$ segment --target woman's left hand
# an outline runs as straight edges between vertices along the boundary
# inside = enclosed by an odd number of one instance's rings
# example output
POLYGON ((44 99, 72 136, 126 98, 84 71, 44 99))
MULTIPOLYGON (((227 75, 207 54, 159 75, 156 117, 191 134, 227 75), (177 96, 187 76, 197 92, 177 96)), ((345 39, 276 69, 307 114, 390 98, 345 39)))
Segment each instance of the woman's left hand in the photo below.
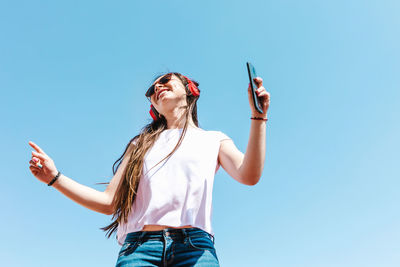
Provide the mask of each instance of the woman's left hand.
POLYGON ((263 82, 262 78, 258 77, 257 76, 254 80, 258 88, 256 91, 256 95, 257 95, 260 101, 262 107, 263 113, 261 114, 257 111, 253 104, 251 88, 250 84, 249 83, 248 92, 248 96, 252 114, 252 118, 253 117, 267 118, 267 111, 269 107, 270 101, 270 93, 266 91, 266 90, 263 86, 263 82))

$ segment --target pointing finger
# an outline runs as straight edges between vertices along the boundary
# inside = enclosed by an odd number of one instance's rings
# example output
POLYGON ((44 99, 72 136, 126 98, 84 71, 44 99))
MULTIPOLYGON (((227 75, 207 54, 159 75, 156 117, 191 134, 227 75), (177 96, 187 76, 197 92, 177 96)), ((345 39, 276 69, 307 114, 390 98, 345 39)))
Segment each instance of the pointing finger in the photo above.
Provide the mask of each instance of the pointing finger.
POLYGON ((46 154, 40 147, 33 142, 31 141, 29 141, 29 145, 33 148, 38 152, 44 154, 46 154))

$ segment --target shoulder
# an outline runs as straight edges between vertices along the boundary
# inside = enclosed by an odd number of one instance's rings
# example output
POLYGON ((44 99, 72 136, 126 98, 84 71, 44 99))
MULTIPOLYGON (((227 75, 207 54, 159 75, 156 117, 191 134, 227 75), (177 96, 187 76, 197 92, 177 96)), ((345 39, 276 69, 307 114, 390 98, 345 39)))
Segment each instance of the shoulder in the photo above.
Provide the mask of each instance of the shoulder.
POLYGON ((210 138, 219 142, 225 140, 231 140, 231 139, 228 135, 221 131, 213 130, 206 130, 199 128, 198 129, 194 129, 197 134, 206 136, 206 137, 210 138))

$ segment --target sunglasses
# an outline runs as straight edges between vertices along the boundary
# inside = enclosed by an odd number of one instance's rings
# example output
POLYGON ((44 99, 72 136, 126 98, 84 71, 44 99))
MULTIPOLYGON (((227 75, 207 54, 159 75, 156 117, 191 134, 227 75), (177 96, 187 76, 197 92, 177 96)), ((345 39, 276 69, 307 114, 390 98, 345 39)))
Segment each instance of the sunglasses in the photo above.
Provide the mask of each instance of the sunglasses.
POLYGON ((158 84, 166 84, 170 81, 172 77, 172 73, 168 73, 170 74, 167 74, 162 77, 155 83, 146 91, 145 96, 149 98, 150 97, 155 93, 155 85, 158 84))

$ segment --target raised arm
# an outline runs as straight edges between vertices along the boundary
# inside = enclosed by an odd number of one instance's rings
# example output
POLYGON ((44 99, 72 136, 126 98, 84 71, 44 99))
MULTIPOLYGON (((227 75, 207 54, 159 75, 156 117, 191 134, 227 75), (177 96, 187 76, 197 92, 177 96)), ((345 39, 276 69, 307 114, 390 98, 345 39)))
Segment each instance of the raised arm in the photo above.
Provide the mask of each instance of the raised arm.
MULTIPOLYGON (((127 164, 129 156, 125 156, 120 166, 104 192, 99 191, 81 184, 62 174, 59 177, 53 185, 53 187, 75 202, 85 207, 94 211, 109 215, 109 214, 113 214, 113 207, 112 203, 115 193, 127 164)), ((28 143, 37 151, 32 151, 32 158, 30 162, 30 170, 35 177, 42 182, 47 184, 56 176, 58 172, 53 160, 37 145, 32 142, 28 143)), ((125 155, 130 155, 131 146, 125 155)))
POLYGON ((269 107, 270 99, 270 94, 265 89, 262 84, 262 79, 258 77, 255 80, 258 87, 257 94, 261 100, 263 107, 263 113, 261 114, 257 112, 253 105, 253 100, 252 102, 250 87, 248 89, 249 101, 252 113, 252 118, 255 117, 260 119, 252 119, 251 122, 250 133, 247 148, 245 154, 238 150, 232 140, 222 140, 219 153, 219 162, 229 175, 239 182, 246 185, 256 185, 261 177, 264 166, 266 150, 266 125, 267 111, 269 107))

